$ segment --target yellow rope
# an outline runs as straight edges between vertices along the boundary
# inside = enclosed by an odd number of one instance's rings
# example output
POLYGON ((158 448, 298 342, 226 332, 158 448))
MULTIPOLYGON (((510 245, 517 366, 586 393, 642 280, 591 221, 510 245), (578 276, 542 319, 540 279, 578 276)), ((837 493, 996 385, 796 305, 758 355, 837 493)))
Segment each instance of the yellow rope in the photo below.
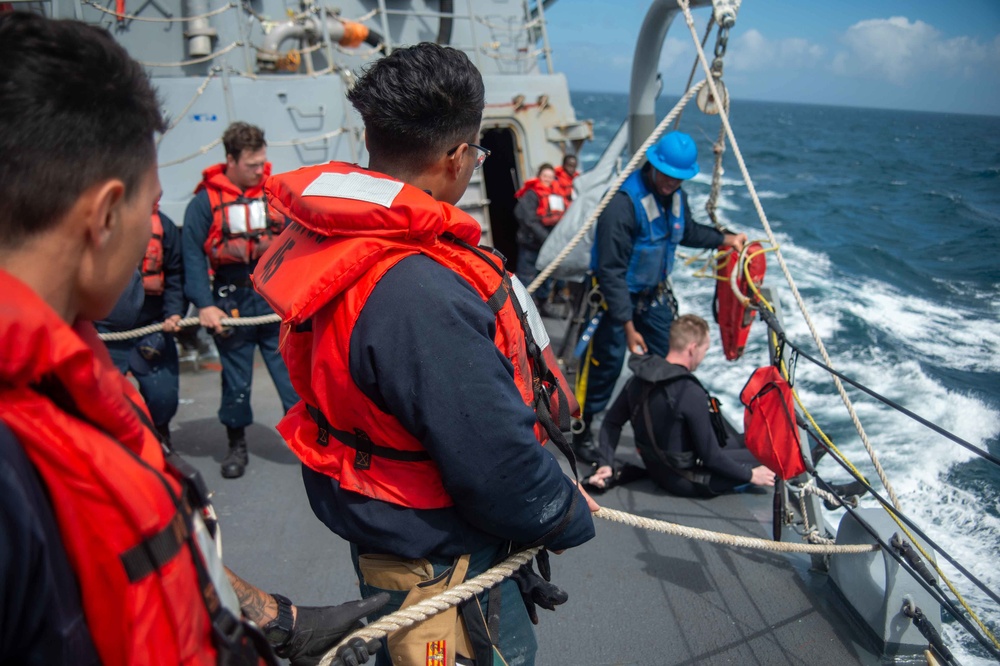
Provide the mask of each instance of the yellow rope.
MULTIPOLYGON (((894 510, 880 502, 879 504, 900 528, 919 552, 945 583, 965 610, 996 647, 1000 648, 1000 643, 979 617, 932 557, 921 545, 900 519, 894 510)), ((796 389, 790 386, 795 401, 818 435, 829 448, 845 463, 855 476, 870 485, 867 479, 850 460, 833 442, 818 425, 802 401, 796 389)), ((757 295, 762 305, 773 313, 775 308, 762 296, 751 278, 745 264, 745 273, 748 283, 757 295)), ((780 370, 786 381, 790 381, 790 374, 783 359, 780 364, 780 370)), ((772 330, 771 341, 773 346, 777 348, 777 336, 772 330)))

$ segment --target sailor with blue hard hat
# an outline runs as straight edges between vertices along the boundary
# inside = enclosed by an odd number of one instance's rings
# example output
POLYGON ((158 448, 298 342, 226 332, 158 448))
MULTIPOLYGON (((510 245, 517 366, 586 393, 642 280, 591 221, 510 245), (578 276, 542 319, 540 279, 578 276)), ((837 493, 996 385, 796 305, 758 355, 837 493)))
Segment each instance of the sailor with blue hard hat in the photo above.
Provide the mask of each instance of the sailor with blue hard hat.
POLYGON ((646 156, 650 164, 658 171, 665 175, 678 180, 686 180, 695 176, 699 171, 697 160, 697 148, 693 140, 688 134, 678 131, 671 131, 647 149, 646 156))
POLYGON ((596 452, 590 432, 591 419, 607 407, 627 352, 665 356, 669 348, 669 333, 676 306, 668 279, 678 245, 699 248, 726 246, 741 247, 746 240, 746 235, 725 232, 693 221, 682 184, 699 173, 697 146, 687 133, 673 131, 664 136, 646 150, 647 165, 631 174, 598 219, 591 264, 596 290, 600 295, 588 326, 578 347, 581 365, 577 393, 583 408, 583 419, 574 428, 574 444, 578 457, 589 462, 596 461, 596 452))

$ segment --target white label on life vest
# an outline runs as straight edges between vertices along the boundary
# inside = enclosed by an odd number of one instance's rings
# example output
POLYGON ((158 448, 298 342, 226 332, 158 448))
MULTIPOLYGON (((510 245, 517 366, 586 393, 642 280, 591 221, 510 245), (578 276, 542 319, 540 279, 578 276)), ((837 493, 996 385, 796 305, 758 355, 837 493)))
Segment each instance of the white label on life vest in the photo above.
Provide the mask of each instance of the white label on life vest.
POLYGON ((551 211, 556 212, 561 212, 565 210, 565 202, 564 198, 560 195, 556 194, 549 194, 549 207, 551 211))
POLYGON ((250 218, 250 229, 255 231, 267 229, 268 223, 265 204, 263 200, 255 200, 249 204, 250 218))
POLYGON ((650 194, 642 198, 641 203, 647 216, 647 220, 651 221, 660 217, 661 216, 660 209, 653 194, 650 194))
POLYGON ((248 231, 247 224, 247 206, 240 204, 234 204, 226 207, 226 213, 229 230, 231 234, 243 234, 248 231))
POLYGON ((403 187, 404 183, 386 178, 379 178, 359 173, 340 174, 327 172, 322 174, 306 187, 302 196, 317 196, 348 199, 369 202, 390 208, 395 198, 403 187))
POLYGON ((672 216, 676 219, 680 218, 681 212, 681 205, 682 197, 681 199, 680 189, 674 192, 672 199, 672 216))

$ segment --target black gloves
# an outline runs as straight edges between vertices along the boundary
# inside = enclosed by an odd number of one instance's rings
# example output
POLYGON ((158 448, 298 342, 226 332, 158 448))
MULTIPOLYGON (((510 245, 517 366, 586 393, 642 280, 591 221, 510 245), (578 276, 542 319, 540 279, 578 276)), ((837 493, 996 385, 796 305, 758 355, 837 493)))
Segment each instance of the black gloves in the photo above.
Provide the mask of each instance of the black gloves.
POLYGON ((541 577, 535 572, 531 560, 524 565, 511 576, 519 587, 523 601, 533 624, 538 624, 536 605, 549 610, 555 610, 555 606, 565 603, 568 599, 568 594, 560 588, 549 582, 551 575, 547 550, 542 549, 536 556, 541 577))
MULTIPOLYGON (((315 666, 326 653, 347 634, 362 627, 360 620, 384 606, 389 600, 388 593, 381 593, 367 599, 349 602, 335 606, 317 607, 296 606, 297 614, 287 645, 275 651, 278 656, 289 660, 292 666, 315 666)), ((380 641, 374 640, 367 643, 360 639, 355 639, 339 650, 332 666, 355 666, 366 662, 380 647, 380 641)))

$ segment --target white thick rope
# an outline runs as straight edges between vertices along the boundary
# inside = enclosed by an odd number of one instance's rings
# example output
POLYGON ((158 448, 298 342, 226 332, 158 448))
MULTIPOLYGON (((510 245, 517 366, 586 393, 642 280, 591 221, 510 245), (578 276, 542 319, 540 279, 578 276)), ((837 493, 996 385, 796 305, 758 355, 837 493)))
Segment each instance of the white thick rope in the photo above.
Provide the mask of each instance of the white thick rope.
MULTIPOLYGON (((396 611, 346 636, 320 660, 319 666, 329 666, 339 648, 355 638, 360 638, 367 642, 374 639, 381 639, 392 633, 407 628, 447 610, 500 583, 514 574, 521 566, 530 561, 541 548, 533 548, 518 553, 476 577, 417 604, 396 611)), ((730 546, 759 549, 774 552, 787 552, 813 554, 858 554, 872 552, 879 550, 878 544, 831 545, 829 541, 817 536, 820 542, 799 544, 773 541, 767 539, 739 536, 683 526, 602 507, 594 516, 638 528, 730 546)))
POLYGON ((366 642, 375 639, 381 639, 389 634, 414 625, 447 610, 500 583, 508 578, 522 566, 528 562, 540 551, 541 546, 516 553, 497 565, 477 576, 422 602, 396 611, 350 634, 320 659, 319 666, 329 666, 335 656, 338 649, 354 638, 361 638, 366 642))
POLYGON ((699 90, 705 85, 705 81, 701 81, 688 90, 635 153, 604 196, 590 216, 564 248, 548 266, 543 269, 527 288, 528 293, 534 293, 551 275, 579 243, 593 226, 603 211, 631 173, 646 160, 645 152, 651 145, 657 141, 676 116, 699 90))
POLYGON ((876 551, 880 548, 875 544, 864 544, 835 546, 781 542, 760 538, 748 537, 716 532, 638 516, 624 512, 602 507, 595 515, 596 517, 652 531, 730 546, 759 549, 774 552, 784 552, 814 554, 856 554, 876 551))
MULTIPOLYGON (((719 114, 735 156, 737 160, 747 188, 768 238, 774 248, 777 260, 800 310, 827 366, 834 367, 830 358, 781 253, 754 186, 730 124, 726 110, 720 106, 719 114)), ((865 447, 880 479, 896 509, 900 509, 898 498, 884 471, 847 394, 838 377, 834 376, 832 378, 865 447)), ((699 42, 688 0, 678 0, 678 4, 683 11, 703 68, 706 73, 707 82, 715 99, 722 99, 714 81, 709 64, 699 42)))
MULTIPOLYGON (((163 330, 163 322, 125 331, 100 333, 99 338, 105 341, 120 341, 138 338, 163 330)), ((242 327, 276 323, 282 322, 280 316, 275 314, 250 317, 224 318, 220 320, 223 326, 230 327, 242 327)), ((177 321, 177 327, 182 328, 200 325, 199 317, 189 317, 177 321)))

